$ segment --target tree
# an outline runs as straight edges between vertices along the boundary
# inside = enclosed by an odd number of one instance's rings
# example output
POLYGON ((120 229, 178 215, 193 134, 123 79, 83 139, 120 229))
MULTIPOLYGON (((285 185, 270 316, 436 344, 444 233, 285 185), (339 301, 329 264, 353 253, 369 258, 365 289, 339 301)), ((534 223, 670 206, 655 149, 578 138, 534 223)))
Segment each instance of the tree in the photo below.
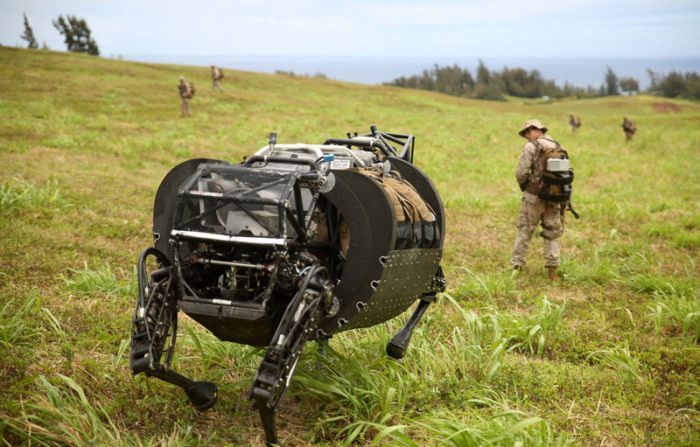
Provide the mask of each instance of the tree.
POLYGON ((686 83, 684 77, 680 72, 673 71, 662 79, 658 86, 660 91, 663 96, 672 98, 685 96, 686 90, 686 83))
POLYGON ((91 36, 91 31, 84 19, 80 19, 74 16, 66 16, 65 19, 62 15, 52 22, 55 28, 64 36, 64 40, 67 46, 67 51, 78 52, 84 52, 93 55, 99 56, 99 50, 95 41, 91 36))
POLYGON ((477 72, 476 83, 479 84, 484 84, 488 85, 490 81, 490 72, 488 68, 487 68, 482 60, 479 60, 479 64, 477 68, 477 72))
POLYGON ((686 80, 686 96, 693 99, 700 99, 700 75, 695 72, 691 72, 685 74, 686 80))
POLYGON ((619 95, 618 83, 618 79, 616 75, 610 67, 607 67, 607 71, 605 75, 605 91, 606 95, 610 96, 615 95, 619 95))
POLYGON ((647 73, 650 79, 650 84, 647 89, 648 93, 656 94, 660 91, 658 86, 660 81, 660 75, 651 70, 652 69, 647 68, 647 73))
MULTIPOLYGON (((544 80, 538 70, 532 70, 529 72, 522 68, 512 68, 504 67, 500 74, 500 76, 505 86, 505 92, 509 95, 519 97, 536 98, 546 94, 552 95, 559 92, 559 88, 552 83, 544 80)), ((493 72, 494 77, 497 73, 493 72)))
POLYGON ((491 72, 486 66, 482 60, 479 60, 479 64, 477 68, 476 77, 476 82, 474 89, 473 96, 478 99, 501 100, 506 100, 503 96, 505 91, 505 85, 500 75, 496 72, 491 72))
POLYGON ((441 66, 435 63, 432 69, 423 70, 422 73, 409 76, 401 76, 386 84, 407 88, 415 88, 436 91, 450 95, 493 100, 505 100, 504 95, 528 98, 536 98, 544 96, 555 98, 567 96, 588 97, 605 96, 605 84, 601 85, 600 95, 595 87, 584 88, 575 87, 567 83, 562 87, 558 86, 555 81, 544 79, 540 72, 534 69, 529 71, 522 68, 511 68, 505 67, 500 71, 490 70, 480 59, 475 78, 467 68, 462 68, 455 64, 451 66, 441 66))
POLYGON ((700 99, 700 75, 695 72, 682 73, 674 71, 668 74, 662 74, 647 70, 651 80, 651 84, 646 91, 653 94, 671 98, 682 97, 694 99, 700 99))
POLYGON ((461 78, 462 88, 463 94, 467 96, 470 95, 474 88, 475 83, 473 78, 471 74, 468 69, 463 69, 461 78))
POLYGON ((24 33, 20 37, 28 43, 28 48, 33 49, 38 49, 39 47, 34 35, 33 30, 30 25, 27 18, 26 14, 23 14, 24 20, 24 33))
POLYGON ((621 90, 629 95, 635 92, 635 93, 639 91, 639 85, 638 81, 634 78, 630 77, 624 77, 619 79, 619 85, 621 90))

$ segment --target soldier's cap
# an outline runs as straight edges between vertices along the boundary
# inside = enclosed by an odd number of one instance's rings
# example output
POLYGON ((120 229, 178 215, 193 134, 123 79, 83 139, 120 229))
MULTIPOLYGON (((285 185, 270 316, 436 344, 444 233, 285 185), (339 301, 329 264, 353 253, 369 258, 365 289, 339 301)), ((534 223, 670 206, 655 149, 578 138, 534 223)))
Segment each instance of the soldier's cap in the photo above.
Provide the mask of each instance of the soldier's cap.
POLYGON ((518 132, 521 137, 524 137, 525 133, 531 128, 536 128, 540 130, 544 133, 548 132, 547 131, 547 128, 543 126, 543 125, 539 120, 535 119, 531 119, 531 120, 526 121, 523 125, 520 131, 518 132))
POLYGON ((180 76, 179 80, 182 81, 186 80, 185 79, 185 77, 184 76, 180 76))

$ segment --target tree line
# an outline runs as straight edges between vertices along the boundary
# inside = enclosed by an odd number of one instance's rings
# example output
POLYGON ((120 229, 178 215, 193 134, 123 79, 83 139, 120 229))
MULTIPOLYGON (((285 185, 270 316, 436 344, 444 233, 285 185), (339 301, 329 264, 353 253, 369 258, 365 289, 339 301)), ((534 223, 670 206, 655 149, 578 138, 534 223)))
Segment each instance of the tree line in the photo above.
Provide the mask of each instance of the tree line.
MULTIPOLYGON (((402 87, 429 90, 462 97, 493 100, 505 100, 506 96, 525 98, 549 97, 553 98, 572 97, 582 98, 619 95, 623 93, 631 96, 640 92, 639 82, 633 77, 618 77, 609 66, 606 71, 603 82, 598 88, 590 86, 584 88, 574 86, 566 82, 560 86, 553 80, 545 79, 538 70, 534 69, 529 71, 525 69, 504 67, 501 71, 491 70, 480 59, 476 72, 476 76, 472 76, 470 71, 455 64, 443 66, 436 64, 430 69, 423 70, 420 74, 399 77, 385 84, 402 87)), ((700 99, 700 79, 698 73, 690 72, 685 74, 674 71, 666 75, 648 70, 651 82, 646 92, 661 96, 700 99)))
MULTIPOLYGON (((91 35, 91 30, 84 19, 69 15, 65 16, 61 15, 51 22, 63 37, 68 51, 75 52, 83 52, 92 55, 99 56, 99 49, 97 44, 91 35)), ((24 32, 19 36, 27 42, 27 47, 31 49, 38 49, 39 47, 33 29, 29 23, 26 14, 24 14, 24 32)), ((41 49, 48 49, 45 43, 41 49)))
MULTIPOLYGON (((424 69, 422 73, 410 76, 402 76, 385 84, 402 87, 429 90, 464 97, 493 100, 505 100, 505 96, 528 98, 550 97, 554 98, 571 97, 581 98, 618 95, 622 93, 630 95, 640 92, 639 82, 633 77, 618 77, 609 66, 606 71, 603 84, 598 88, 590 86, 584 88, 574 86, 566 82, 561 86, 552 80, 544 79, 539 71, 504 67, 501 71, 491 70, 480 60, 474 77, 470 71, 455 64, 443 66, 436 64, 430 69, 424 69)), ((649 69, 650 85, 645 92, 656 95, 673 98, 700 99, 700 75, 695 72, 680 73, 674 70, 667 74, 657 73, 649 69)), ((99 55, 99 48, 85 19, 69 15, 65 17, 61 15, 51 22, 63 37, 68 51, 99 55)), ((27 48, 38 50, 39 46, 25 13, 24 15, 24 32, 20 37, 27 42, 27 48)), ((298 75, 292 72, 278 71, 278 74, 298 75)), ((326 77, 319 72, 313 77, 326 77)), ((48 49, 44 42, 43 49, 48 49)))
POLYGON ((700 74, 693 72, 688 72, 684 73, 673 71, 665 75, 654 72, 651 70, 647 70, 650 80, 650 85, 647 90, 653 94, 666 97, 677 98, 700 99, 700 74))

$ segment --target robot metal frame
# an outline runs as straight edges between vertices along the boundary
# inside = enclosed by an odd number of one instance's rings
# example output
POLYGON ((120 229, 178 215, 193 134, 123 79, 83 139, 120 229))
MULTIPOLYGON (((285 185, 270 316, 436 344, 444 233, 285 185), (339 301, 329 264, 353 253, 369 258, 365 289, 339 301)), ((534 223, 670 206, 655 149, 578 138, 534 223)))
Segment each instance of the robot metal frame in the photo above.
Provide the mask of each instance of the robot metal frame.
POLYGON ((181 387, 197 410, 203 411, 215 405, 218 388, 210 382, 190 380, 171 369, 176 342, 178 312, 182 310, 221 340, 267 348, 247 395, 260 414, 267 445, 279 444, 274 415, 289 385, 306 342, 313 340, 324 342, 341 331, 376 325, 399 315, 417 301, 417 305, 406 324, 387 345, 387 354, 396 359, 404 357, 412 332, 438 293, 446 288, 440 264, 445 232, 445 211, 438 192, 426 175, 413 165, 414 136, 381 132, 373 125, 370 134, 328 139, 323 144, 277 144, 276 134, 270 134, 269 143, 241 164, 209 159, 191 159, 176 166, 163 179, 156 194, 153 216, 154 245, 143 250, 137 262, 138 296, 133 319, 130 364, 133 374, 143 373, 181 387))

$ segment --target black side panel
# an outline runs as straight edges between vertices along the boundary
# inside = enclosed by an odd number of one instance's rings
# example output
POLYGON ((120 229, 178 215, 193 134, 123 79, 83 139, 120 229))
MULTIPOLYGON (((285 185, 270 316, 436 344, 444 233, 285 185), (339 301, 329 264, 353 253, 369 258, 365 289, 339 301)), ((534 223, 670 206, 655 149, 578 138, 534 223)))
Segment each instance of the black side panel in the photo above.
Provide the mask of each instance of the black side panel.
POLYGON ((189 316, 205 327, 221 340, 256 346, 268 346, 274 332, 274 328, 268 315, 261 307, 246 303, 231 303, 230 305, 195 301, 185 299, 180 302, 179 307, 189 316))
POLYGON ((321 322, 319 328, 328 335, 340 330, 366 306, 373 294, 372 284, 376 285, 382 275, 384 267, 380 261, 393 249, 396 239, 396 222, 389 198, 382 188, 368 177, 355 172, 338 170, 333 172, 336 178, 335 188, 324 195, 340 212, 348 222, 350 234, 350 246, 339 284, 335 288, 334 293, 341 303, 341 307, 337 315, 321 322))
POLYGON ((351 329, 365 327, 370 327, 396 317, 407 309, 424 294, 434 291, 433 281, 442 255, 442 249, 413 248, 415 249, 392 250, 385 260, 385 267, 376 289, 371 299, 365 308, 348 323, 344 329, 351 329))
POLYGON ((394 157, 389 158, 392 169, 398 171, 404 179, 411 183, 424 200, 428 203, 435 213, 441 237, 439 248, 443 247, 445 235, 445 212, 443 203, 437 190, 431 180, 419 169, 412 164, 400 158, 394 157))
POLYGON ((173 221, 173 216, 175 209, 178 189, 188 176, 194 173, 199 165, 203 163, 216 163, 229 164, 220 160, 201 158, 184 161, 169 171, 160 184, 155 198, 153 212, 153 228, 154 244, 157 249, 164 253, 172 260, 172 254, 171 249, 168 243, 169 235, 172 229, 173 221))

